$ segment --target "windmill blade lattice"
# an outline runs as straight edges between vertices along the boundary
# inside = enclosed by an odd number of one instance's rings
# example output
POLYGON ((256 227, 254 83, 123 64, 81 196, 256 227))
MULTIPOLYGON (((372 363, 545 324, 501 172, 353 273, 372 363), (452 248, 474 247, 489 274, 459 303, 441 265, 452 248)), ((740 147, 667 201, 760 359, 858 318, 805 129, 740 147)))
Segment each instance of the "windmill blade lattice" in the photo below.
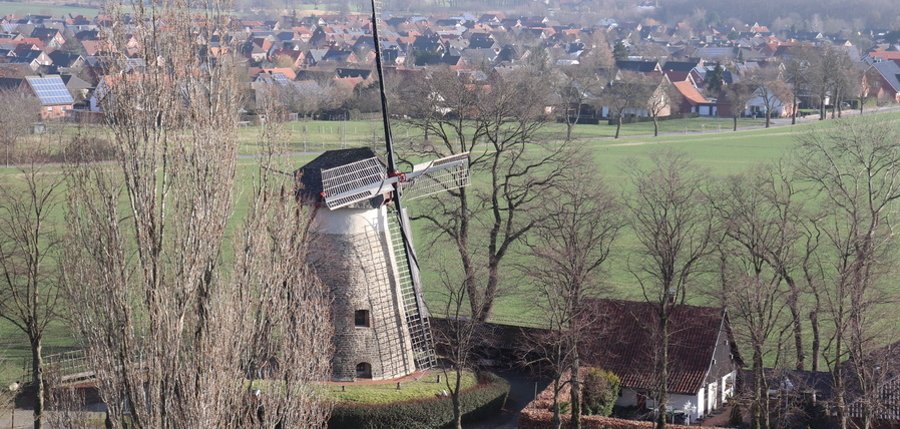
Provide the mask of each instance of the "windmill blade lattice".
POLYGON ((420 198, 468 186, 469 182, 469 171, 468 152, 445 157, 428 163, 416 165, 412 173, 407 174, 407 180, 400 183, 402 197, 408 200, 420 198))
POLYGON ((391 189, 385 184, 386 170, 377 158, 373 157, 329 169, 321 170, 323 190, 326 204, 331 210, 343 207, 372 198, 379 193, 391 189))

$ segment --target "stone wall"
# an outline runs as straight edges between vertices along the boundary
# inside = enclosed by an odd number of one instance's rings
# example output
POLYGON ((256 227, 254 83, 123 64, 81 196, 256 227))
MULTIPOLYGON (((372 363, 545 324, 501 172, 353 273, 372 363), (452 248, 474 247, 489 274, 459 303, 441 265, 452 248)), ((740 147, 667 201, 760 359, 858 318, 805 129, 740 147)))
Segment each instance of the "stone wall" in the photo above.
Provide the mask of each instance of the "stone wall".
MULTIPOLYGON (((313 239, 313 262, 319 276, 331 289, 333 299, 332 312, 335 331, 334 339, 335 351, 332 364, 333 378, 337 380, 351 380, 356 377, 356 365, 363 362, 371 364, 372 379, 384 379, 404 376, 414 371, 413 355, 402 306, 400 304, 393 269, 391 265, 392 256, 386 232, 376 224, 363 228, 355 228, 355 234, 316 234, 313 239), (355 327, 354 314, 356 310, 369 310, 369 327, 355 327)), ((333 211, 324 215, 336 215, 333 211)))

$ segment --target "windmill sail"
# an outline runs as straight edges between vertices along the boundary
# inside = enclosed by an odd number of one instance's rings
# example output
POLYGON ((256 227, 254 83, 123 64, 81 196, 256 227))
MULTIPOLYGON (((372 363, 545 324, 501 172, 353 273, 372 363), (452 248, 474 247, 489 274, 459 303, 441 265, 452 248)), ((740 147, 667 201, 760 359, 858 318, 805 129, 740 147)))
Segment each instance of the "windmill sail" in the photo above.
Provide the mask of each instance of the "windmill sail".
MULTIPOLYGON (((434 343, 431 331, 427 308, 422 300, 421 292, 418 285, 418 274, 414 264, 399 263, 397 269, 397 280, 406 317, 406 322, 410 337, 416 369, 421 370, 433 368, 436 363, 434 348, 434 343)), ((415 259, 414 255, 409 255, 406 250, 413 248, 405 244, 409 238, 408 231, 403 232, 403 224, 406 214, 391 210, 392 218, 389 224, 392 248, 396 256, 404 261, 415 259)))
POLYGON ((461 153, 414 166, 413 172, 406 175, 406 180, 400 183, 402 196, 406 200, 415 199, 461 188, 469 185, 469 172, 468 153, 461 153))
POLYGON ((377 158, 373 157, 329 169, 323 169, 321 173, 325 203, 330 209, 334 210, 367 200, 380 193, 391 190, 384 182, 386 175, 385 168, 377 158))

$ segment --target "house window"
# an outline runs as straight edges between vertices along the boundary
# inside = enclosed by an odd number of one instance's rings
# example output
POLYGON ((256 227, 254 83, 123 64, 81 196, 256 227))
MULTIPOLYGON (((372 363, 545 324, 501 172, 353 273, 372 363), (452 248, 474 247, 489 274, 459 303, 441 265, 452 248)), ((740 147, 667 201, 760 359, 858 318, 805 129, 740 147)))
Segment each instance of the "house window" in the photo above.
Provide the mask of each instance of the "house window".
POLYGON ((366 362, 362 362, 356 365, 356 378, 361 379, 372 379, 372 374, 371 365, 366 362))
POLYGON ((355 323, 355 327, 370 327, 370 319, 368 310, 356 310, 354 315, 355 323))

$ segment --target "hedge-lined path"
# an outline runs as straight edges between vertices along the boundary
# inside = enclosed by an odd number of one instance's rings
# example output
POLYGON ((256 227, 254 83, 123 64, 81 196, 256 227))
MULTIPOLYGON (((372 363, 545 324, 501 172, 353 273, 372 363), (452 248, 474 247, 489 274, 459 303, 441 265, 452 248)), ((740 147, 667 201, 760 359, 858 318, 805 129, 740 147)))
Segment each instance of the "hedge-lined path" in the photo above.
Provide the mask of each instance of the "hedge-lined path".
POLYGON ((540 392, 547 388, 551 380, 532 376, 518 371, 500 371, 495 373, 509 382, 510 386, 510 392, 502 412, 494 418, 480 422, 463 426, 467 429, 513 429, 517 428, 519 414, 524 407, 535 398, 535 392, 540 392))

